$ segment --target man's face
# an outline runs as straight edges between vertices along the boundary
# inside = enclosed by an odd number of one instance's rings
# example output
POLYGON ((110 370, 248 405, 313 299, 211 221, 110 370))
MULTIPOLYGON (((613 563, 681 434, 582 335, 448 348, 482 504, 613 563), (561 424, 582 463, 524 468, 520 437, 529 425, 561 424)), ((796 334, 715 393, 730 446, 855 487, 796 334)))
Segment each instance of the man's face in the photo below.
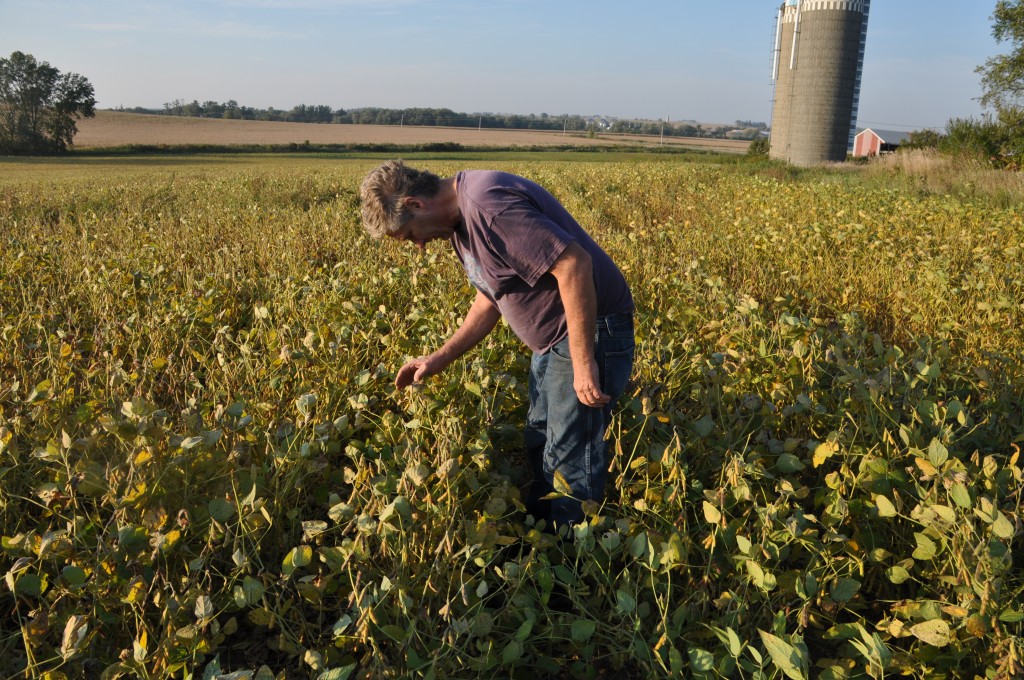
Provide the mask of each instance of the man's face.
POLYGON ((438 203, 429 199, 412 197, 405 200, 412 216, 399 230, 389 235, 398 240, 411 242, 422 250, 428 242, 437 239, 449 239, 454 231, 454 226, 447 224, 447 219, 438 203))

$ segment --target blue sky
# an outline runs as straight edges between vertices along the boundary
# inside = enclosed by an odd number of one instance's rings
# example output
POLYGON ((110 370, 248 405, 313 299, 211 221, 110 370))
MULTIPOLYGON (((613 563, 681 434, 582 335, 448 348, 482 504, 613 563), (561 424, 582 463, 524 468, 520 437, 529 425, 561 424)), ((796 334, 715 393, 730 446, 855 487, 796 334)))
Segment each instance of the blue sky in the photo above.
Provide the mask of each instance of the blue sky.
MULTIPOLYGON (((91 80, 100 108, 162 105, 173 100, 235 100, 244 105, 285 109, 300 103, 344 107, 444 107, 467 112, 575 114, 717 122, 769 119, 771 108, 771 52, 777 0, 656 0, 631 2, 598 0, 11 0, 0 0, 0 57, 19 50, 91 80)), ((950 117, 979 116, 979 79, 974 69, 992 55, 1008 50, 992 39, 990 16, 996 0, 873 0, 869 24, 859 124, 888 129, 943 127, 950 117)))

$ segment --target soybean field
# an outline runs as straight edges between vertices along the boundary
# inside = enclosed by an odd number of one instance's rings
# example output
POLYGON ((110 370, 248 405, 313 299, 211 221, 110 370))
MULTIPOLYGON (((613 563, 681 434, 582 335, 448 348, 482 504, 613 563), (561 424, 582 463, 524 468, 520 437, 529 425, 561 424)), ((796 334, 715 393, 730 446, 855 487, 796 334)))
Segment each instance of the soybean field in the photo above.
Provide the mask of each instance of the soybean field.
POLYGON ((277 156, 0 162, 0 669, 2 677, 89 678, 791 678, 1009 678, 1024 675, 1024 511, 1022 503, 1024 420, 1024 218, 1019 208, 865 182, 848 172, 789 173, 767 164, 698 162, 678 158, 607 161, 581 154, 569 159, 459 160, 455 155, 409 162, 445 176, 465 167, 495 167, 531 177, 555 194, 620 265, 637 299, 637 366, 608 434, 614 454, 608 495, 568 537, 553 536, 526 514, 519 494, 526 475, 519 430, 525 415, 529 351, 503 326, 446 372, 407 392, 393 389, 394 372, 406 359, 437 348, 458 325, 474 294, 450 249, 436 241, 424 251, 362 234, 357 184, 380 160, 277 156))

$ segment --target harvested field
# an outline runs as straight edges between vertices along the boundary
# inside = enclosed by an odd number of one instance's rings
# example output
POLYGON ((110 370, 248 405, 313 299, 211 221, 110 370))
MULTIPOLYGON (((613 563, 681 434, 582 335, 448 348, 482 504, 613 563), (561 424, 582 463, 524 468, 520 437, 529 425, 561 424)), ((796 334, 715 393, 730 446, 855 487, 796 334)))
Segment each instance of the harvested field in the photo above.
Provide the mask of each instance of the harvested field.
POLYGON ((105 148, 135 145, 250 145, 321 144, 393 144, 402 146, 452 142, 470 147, 591 146, 666 146, 710 150, 728 153, 744 153, 749 143, 745 141, 691 138, 664 138, 636 135, 601 134, 593 138, 581 133, 565 133, 554 131, 506 130, 441 127, 342 125, 190 118, 103 111, 99 111, 95 118, 80 120, 74 146, 78 148, 105 148))

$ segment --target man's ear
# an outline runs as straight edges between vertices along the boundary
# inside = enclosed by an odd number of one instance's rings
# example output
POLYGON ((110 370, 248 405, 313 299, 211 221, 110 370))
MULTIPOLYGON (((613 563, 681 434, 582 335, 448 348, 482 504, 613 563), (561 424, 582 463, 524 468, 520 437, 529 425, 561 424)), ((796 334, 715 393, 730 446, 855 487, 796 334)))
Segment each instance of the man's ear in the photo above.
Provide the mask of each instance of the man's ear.
POLYGON ((402 202, 404 207, 408 209, 413 209, 422 210, 424 206, 424 202, 420 197, 416 196, 406 196, 402 202))

